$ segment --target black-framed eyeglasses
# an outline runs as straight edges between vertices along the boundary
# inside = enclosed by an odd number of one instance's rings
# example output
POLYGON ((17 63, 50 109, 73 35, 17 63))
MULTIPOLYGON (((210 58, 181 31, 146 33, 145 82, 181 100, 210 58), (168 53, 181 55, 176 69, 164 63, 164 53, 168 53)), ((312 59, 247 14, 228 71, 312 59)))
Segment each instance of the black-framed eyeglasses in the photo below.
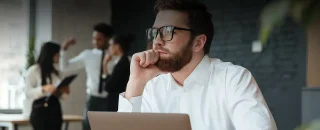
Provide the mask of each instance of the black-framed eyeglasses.
POLYGON ((192 32, 193 30, 191 29, 175 27, 176 26, 162 26, 164 27, 156 28, 148 28, 146 31, 146 33, 148 41, 154 41, 152 40, 156 39, 157 35, 160 34, 160 38, 165 41, 171 41, 173 38, 174 30, 181 30, 190 31, 192 32))

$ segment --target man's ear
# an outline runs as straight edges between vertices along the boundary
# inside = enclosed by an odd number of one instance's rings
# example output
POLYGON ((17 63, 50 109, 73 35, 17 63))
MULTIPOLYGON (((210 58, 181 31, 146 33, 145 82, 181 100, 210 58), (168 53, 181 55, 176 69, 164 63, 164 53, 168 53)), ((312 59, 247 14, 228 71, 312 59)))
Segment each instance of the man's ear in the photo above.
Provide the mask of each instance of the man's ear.
POLYGON ((197 36, 196 36, 194 40, 194 44, 193 48, 195 49, 192 49, 196 52, 201 52, 199 51, 203 50, 205 44, 207 39, 206 35, 202 34, 197 36))

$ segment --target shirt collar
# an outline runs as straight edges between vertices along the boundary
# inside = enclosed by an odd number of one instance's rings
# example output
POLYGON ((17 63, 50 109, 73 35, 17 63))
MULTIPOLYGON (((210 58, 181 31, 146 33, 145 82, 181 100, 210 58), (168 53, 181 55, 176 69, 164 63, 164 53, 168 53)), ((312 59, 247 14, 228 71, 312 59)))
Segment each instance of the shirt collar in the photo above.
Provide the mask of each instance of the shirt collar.
MULTIPOLYGON (((192 80, 193 81, 195 81, 201 85, 205 85, 207 80, 207 76, 209 75, 211 66, 210 68, 211 60, 210 59, 206 54, 201 61, 192 72, 189 76, 185 79, 184 84, 185 85, 192 80)), ((176 89, 176 87, 173 87, 172 84, 177 84, 175 80, 174 79, 171 74, 167 74, 169 77, 171 84, 172 85, 169 85, 167 89, 171 88, 172 89, 176 89)))
POLYGON ((213 68, 211 67, 210 67, 211 61, 210 59, 206 54, 201 61, 188 77, 186 79, 184 82, 186 83, 190 80, 193 80, 197 82, 202 85, 205 85, 207 80, 207 76, 208 76, 210 72, 210 68, 213 68))

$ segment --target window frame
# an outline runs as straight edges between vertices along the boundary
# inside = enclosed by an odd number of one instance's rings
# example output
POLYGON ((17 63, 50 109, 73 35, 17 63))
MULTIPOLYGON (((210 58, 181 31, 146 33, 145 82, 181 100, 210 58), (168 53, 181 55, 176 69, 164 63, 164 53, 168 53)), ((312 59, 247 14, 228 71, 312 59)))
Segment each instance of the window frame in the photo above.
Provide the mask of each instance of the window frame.
POLYGON ((22 109, 0 109, 0 114, 22 114, 22 109))

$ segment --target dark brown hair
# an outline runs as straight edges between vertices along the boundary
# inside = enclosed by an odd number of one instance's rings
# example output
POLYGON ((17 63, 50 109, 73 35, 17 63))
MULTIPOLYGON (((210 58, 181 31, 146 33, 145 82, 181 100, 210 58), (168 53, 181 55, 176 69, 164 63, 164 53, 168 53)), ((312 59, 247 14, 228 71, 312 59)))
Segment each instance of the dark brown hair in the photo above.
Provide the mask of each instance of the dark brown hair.
POLYGON ((188 14, 188 20, 187 25, 194 31, 192 36, 196 36, 202 34, 206 35, 207 39, 207 40, 204 46, 204 53, 207 54, 209 53, 211 44, 214 34, 214 29, 213 24, 211 20, 211 15, 207 10, 206 6, 198 1, 199 0, 157 0, 154 9, 156 14, 160 11, 165 10, 174 10, 184 12, 188 14))
POLYGON ((39 58, 38 56, 37 62, 40 67, 41 73, 41 85, 52 84, 47 82, 47 78, 49 78, 50 82, 52 82, 52 79, 51 74, 53 73, 59 76, 59 74, 58 70, 55 69, 53 61, 54 56, 59 53, 60 49, 60 45, 58 43, 52 42, 47 42, 43 44, 41 48, 39 58))
POLYGON ((96 23, 98 24, 94 25, 93 30, 101 33, 106 37, 112 37, 114 33, 114 31, 111 25, 101 22, 102 23, 96 23))

